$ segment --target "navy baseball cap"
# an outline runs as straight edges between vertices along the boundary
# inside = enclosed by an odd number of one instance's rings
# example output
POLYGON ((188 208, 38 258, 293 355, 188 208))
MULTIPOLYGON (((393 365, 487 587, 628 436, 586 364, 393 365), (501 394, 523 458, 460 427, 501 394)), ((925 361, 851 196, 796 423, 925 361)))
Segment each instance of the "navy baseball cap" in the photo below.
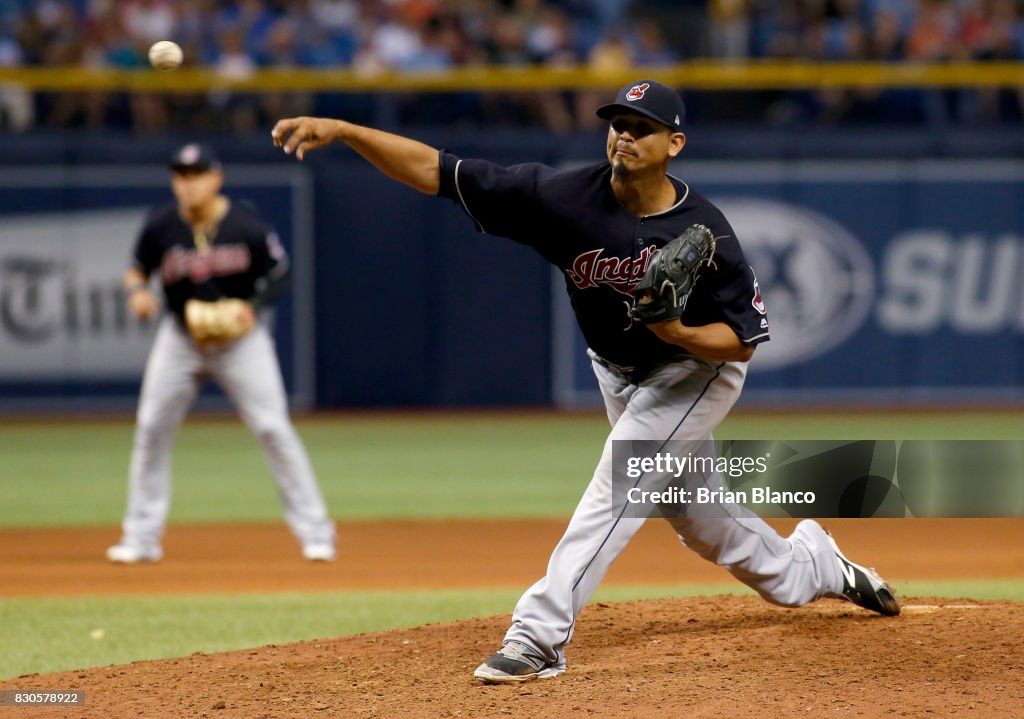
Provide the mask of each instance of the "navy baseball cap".
POLYGON ((189 143, 176 150, 170 162, 170 169, 175 170, 218 170, 221 166, 220 162, 211 148, 207 145, 199 143, 189 143))
POLYGON ((618 93, 615 102, 598 107, 596 115, 608 121, 621 112, 631 112, 643 115, 669 127, 673 130, 680 130, 685 114, 685 107, 681 97, 673 88, 653 80, 641 80, 624 86, 618 93))

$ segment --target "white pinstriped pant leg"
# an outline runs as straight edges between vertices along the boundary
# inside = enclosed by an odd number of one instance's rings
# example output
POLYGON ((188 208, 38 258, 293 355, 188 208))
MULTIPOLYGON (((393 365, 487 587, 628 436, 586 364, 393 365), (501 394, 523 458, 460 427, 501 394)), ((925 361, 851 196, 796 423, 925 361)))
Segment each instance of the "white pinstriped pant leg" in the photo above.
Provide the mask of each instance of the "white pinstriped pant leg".
MULTIPOLYGON (((563 536, 550 557, 546 575, 525 592, 513 612, 513 622, 504 639, 522 641, 543 654, 548 662, 564 668, 564 648, 571 640, 577 616, 616 559, 645 520, 615 517, 612 508, 612 441, 619 440, 653 439, 698 440, 709 438, 739 396, 746 373, 745 363, 711 363, 689 360, 660 368, 637 387, 603 366, 594 364, 612 427, 597 468, 563 536)), ((783 538, 759 518, 741 508, 732 509, 739 517, 673 519, 673 525, 682 540, 705 558, 727 566, 733 574, 772 601, 782 604, 803 604, 836 589, 839 581, 832 553, 824 556, 825 536, 783 538)))
POLYGON ((289 417, 285 390, 277 357, 270 334, 260 323, 253 331, 224 349, 209 356, 209 366, 212 374, 237 408, 243 420, 261 443, 277 486, 287 524, 301 544, 335 544, 335 530, 319 488, 306 450, 289 417))
POLYGON ((129 487, 127 508, 123 526, 123 543, 136 546, 159 546, 163 535, 171 497, 171 456, 174 438, 198 391, 203 358, 186 335, 168 315, 161 321, 145 367, 139 401, 129 473, 129 487))

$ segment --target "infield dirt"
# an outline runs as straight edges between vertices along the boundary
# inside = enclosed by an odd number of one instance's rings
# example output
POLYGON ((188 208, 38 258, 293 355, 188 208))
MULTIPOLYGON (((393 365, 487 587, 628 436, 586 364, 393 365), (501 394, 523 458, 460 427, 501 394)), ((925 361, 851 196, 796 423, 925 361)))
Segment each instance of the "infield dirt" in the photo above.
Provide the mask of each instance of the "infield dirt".
MULTIPOLYGON (((87 707, 52 710, 0 709, 0 717, 129 719, 139 717, 282 719, 317 717, 671 717, 1024 717, 1024 603, 905 597, 902 617, 882 618, 831 599, 797 610, 779 609, 751 596, 722 596, 591 605, 581 614, 565 677, 515 686, 484 686, 472 679, 472 669, 496 647, 508 623, 508 615, 380 633, 14 679, 0 683, 2 689, 76 688, 86 690, 87 707)), ((504 524, 463 522, 342 525, 343 559, 331 566, 312 566, 301 561, 288 535, 280 527, 176 527, 168 534, 166 562, 150 567, 107 567, 101 559, 103 546, 117 537, 111 530, 0 531, 0 576, 17 579, 16 592, 4 581, 5 594, 146 593, 162 591, 220 591, 232 580, 245 590, 523 585, 537 577, 562 525, 558 522, 504 524), (506 563, 485 555, 486 533, 529 529, 532 539, 506 563), (390 536, 397 544, 381 547, 362 543, 390 536), (33 567, 46 577, 29 586, 33 567)), ((850 557, 877 565, 894 584, 910 578, 1024 577, 1024 522, 1017 520, 871 520, 830 523, 850 557)), ((722 581, 727 575, 679 548, 666 528, 650 522, 607 578, 611 583, 722 581)), ((784 532, 794 523, 778 522, 784 532)))

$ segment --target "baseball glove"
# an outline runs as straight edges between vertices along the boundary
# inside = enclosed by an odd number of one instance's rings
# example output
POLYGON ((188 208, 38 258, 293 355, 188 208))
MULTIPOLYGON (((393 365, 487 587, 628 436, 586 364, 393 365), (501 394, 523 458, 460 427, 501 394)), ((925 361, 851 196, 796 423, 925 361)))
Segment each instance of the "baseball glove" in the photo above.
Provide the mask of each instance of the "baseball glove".
POLYGON ((185 319, 191 337, 197 344, 205 346, 230 342, 247 334, 252 328, 251 313, 245 311, 247 304, 243 299, 230 298, 210 302, 193 299, 187 301, 185 307, 185 319))
POLYGON ((634 290, 630 314, 631 320, 645 324, 656 323, 679 318, 682 314, 691 291, 704 267, 711 264, 716 245, 716 239, 710 229, 703 225, 696 224, 690 226, 679 236, 669 242, 655 254, 644 275, 634 290))

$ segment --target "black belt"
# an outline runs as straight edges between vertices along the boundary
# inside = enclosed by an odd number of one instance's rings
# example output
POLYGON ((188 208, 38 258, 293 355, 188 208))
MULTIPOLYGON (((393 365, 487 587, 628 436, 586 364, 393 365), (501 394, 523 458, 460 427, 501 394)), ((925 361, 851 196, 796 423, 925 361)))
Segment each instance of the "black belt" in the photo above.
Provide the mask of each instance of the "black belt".
POLYGON ((676 356, 666 358, 659 362, 652 365, 642 367, 624 366, 613 363, 595 353, 591 356, 595 362, 606 369, 628 380, 633 384, 638 384, 649 376, 653 370, 670 363, 694 358, 688 353, 681 353, 676 356))
POLYGON ((607 360, 595 353, 592 358, 596 363, 608 370, 619 375, 633 383, 638 383, 648 375, 649 370, 639 371, 637 367, 618 365, 607 360))
POLYGON ((623 374, 628 374, 636 371, 636 367, 629 367, 615 364, 594 353, 593 359, 600 365, 610 370, 623 374))

